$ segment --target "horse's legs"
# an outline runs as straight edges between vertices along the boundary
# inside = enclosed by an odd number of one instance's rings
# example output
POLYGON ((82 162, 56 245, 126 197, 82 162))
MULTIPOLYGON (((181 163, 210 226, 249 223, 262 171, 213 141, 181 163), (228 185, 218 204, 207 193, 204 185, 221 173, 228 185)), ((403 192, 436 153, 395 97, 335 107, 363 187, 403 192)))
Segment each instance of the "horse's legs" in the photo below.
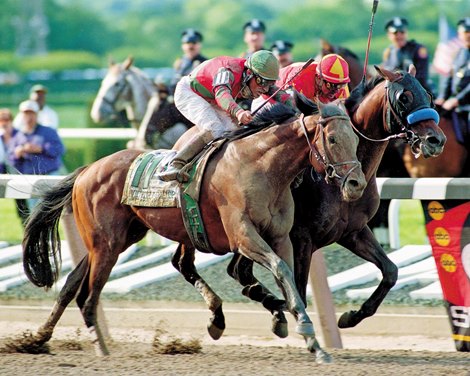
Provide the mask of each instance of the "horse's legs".
POLYGON ((379 285, 369 298, 364 302, 358 311, 351 311, 343 313, 338 322, 338 327, 343 328, 354 327, 365 318, 372 316, 377 310, 382 301, 396 282, 398 274, 398 269, 394 263, 390 260, 378 242, 374 237, 369 227, 366 227, 358 233, 357 233, 342 239, 338 243, 347 248, 360 257, 376 265, 381 270, 383 278, 379 285))
POLYGON ((240 253, 270 270, 276 279, 286 299, 287 307, 297 320, 296 332, 304 337, 309 351, 315 353, 317 363, 327 363, 331 362, 331 357, 320 346, 315 336, 313 325, 306 311, 305 306, 296 288, 293 277, 293 273, 287 262, 280 258, 273 250, 276 249, 279 254, 292 255, 292 246, 288 234, 284 237, 280 237, 272 242, 273 246, 272 250, 255 229, 247 226, 245 228, 247 231, 242 238, 238 248, 240 253))
POLYGON ((253 261, 239 254, 234 254, 232 260, 228 266, 227 271, 230 276, 236 280, 243 286, 242 294, 255 301, 261 302, 263 306, 271 312, 273 316, 272 323, 272 332, 281 338, 287 337, 288 333, 288 327, 286 318, 283 311, 285 308, 285 301, 279 299, 257 280, 253 273, 253 261))
POLYGON ((222 308, 222 299, 218 296, 198 273, 194 265, 195 255, 195 250, 193 247, 189 247, 179 244, 177 249, 172 258, 172 264, 183 276, 186 280, 194 286, 201 295, 205 301, 213 315, 208 325, 208 331, 211 337, 215 340, 220 338, 225 328, 225 320, 222 308))
POLYGON ((97 318, 97 306, 99 301, 99 297, 102 290, 110 275, 112 268, 117 261, 117 258, 120 252, 115 253, 111 251, 103 252, 108 248, 104 246, 93 248, 89 255, 90 260, 85 278, 81 286, 80 292, 77 297, 77 303, 80 308, 85 324, 94 338, 93 341, 97 356, 105 356, 109 354, 104 338, 104 336, 100 329, 97 318))
POLYGON ((62 314, 70 302, 75 297, 87 271, 88 263, 88 258, 86 255, 69 275, 63 287, 45 324, 40 327, 34 339, 35 343, 41 344, 47 342, 52 336, 53 331, 62 314))

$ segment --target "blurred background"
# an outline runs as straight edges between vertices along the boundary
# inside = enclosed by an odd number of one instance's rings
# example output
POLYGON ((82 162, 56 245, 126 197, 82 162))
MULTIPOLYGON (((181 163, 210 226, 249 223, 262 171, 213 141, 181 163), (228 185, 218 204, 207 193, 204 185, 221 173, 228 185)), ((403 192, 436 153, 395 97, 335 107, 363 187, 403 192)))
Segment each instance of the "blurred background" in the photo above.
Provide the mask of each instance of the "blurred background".
MULTIPOLYGON (((219 55, 239 56, 245 49, 242 26, 250 19, 259 18, 266 23, 266 48, 279 38, 294 42, 293 56, 296 61, 304 61, 320 52, 320 37, 349 48, 364 60, 373 0, 292 0, 288 1, 276 0, 99 0, 2 0, 2 11, 0 15, 0 107, 10 107, 16 114, 18 104, 27 97, 32 84, 40 83, 49 87, 48 102, 59 114, 61 128, 80 128, 93 126, 89 114, 91 104, 107 69, 109 60, 122 61, 128 56, 134 56, 134 65, 144 70, 152 79, 170 80, 174 60, 181 55, 181 31, 189 27, 197 28, 204 36, 202 53, 209 58, 219 55)), ((383 50, 389 43, 384 28, 385 21, 394 16, 406 17, 409 22, 409 38, 417 40, 428 48, 432 57, 439 41, 439 21, 445 20, 450 27, 454 27, 459 19, 470 14, 470 2, 466 0, 380 0, 375 19, 369 60, 369 64, 381 63, 383 50)), ((125 141, 113 141, 99 153, 89 151, 89 140, 67 140, 66 167, 71 170, 125 145, 125 141)), ((438 77, 431 67, 431 77, 437 81, 438 77)))

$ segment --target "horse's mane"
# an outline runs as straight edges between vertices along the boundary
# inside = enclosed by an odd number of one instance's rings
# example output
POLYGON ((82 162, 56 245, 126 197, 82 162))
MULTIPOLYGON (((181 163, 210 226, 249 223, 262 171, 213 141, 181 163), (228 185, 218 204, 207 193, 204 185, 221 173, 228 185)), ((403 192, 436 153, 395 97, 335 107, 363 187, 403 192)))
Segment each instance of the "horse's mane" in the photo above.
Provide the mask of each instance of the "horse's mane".
POLYGON ((227 132, 222 136, 229 139, 236 139, 248 136, 270 126, 284 123, 288 120, 293 118, 296 114, 295 110, 293 108, 282 103, 276 103, 263 111, 258 112, 250 123, 236 130, 227 132))
POLYGON ((364 83, 363 81, 357 86, 353 89, 349 97, 345 101, 345 105, 349 113, 354 112, 367 94, 381 82, 384 81, 384 77, 377 75, 364 83))

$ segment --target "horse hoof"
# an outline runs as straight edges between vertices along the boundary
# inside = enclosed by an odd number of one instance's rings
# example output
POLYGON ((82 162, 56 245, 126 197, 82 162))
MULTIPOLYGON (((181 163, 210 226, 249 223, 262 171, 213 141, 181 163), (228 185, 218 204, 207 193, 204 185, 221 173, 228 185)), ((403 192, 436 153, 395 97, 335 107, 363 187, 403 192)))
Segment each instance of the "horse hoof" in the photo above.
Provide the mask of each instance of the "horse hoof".
POLYGON ((344 312, 341 316, 338 321, 338 327, 343 329, 346 328, 354 327, 359 322, 353 322, 356 320, 353 320, 354 317, 357 312, 358 311, 350 311, 348 312, 344 312))
POLYGON ((297 333, 305 337, 312 337, 315 335, 314 328, 312 323, 302 323, 297 325, 295 329, 296 333, 297 333))
POLYGON ((273 320, 272 332, 277 336, 280 338, 286 338, 288 335, 288 325, 287 323, 283 323, 276 321, 273 320))
POLYGON ((225 328, 220 328, 213 324, 213 323, 209 323, 207 327, 209 335, 213 340, 217 340, 221 337, 223 333, 225 328))
POLYGON ((324 350, 321 349, 316 351, 316 358, 315 360, 317 364, 329 364, 333 363, 333 359, 331 355, 324 351, 324 350))
POLYGON ((276 311, 273 313, 272 322, 272 332, 277 336, 280 338, 286 338, 288 335, 288 324, 285 316, 283 312, 281 311, 276 311))

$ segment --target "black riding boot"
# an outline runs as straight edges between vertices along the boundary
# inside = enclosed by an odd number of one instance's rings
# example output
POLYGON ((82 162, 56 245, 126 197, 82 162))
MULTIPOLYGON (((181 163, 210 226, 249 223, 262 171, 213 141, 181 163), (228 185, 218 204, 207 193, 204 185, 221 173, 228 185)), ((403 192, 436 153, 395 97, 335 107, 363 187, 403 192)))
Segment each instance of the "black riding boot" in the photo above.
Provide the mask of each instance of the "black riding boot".
MULTIPOLYGON (((198 154, 202 151, 206 144, 213 139, 212 134, 207 131, 202 131, 197 134, 190 139, 181 150, 177 152, 177 153, 169 165, 167 170, 162 172, 157 175, 160 180, 167 181, 175 180, 177 179, 181 169, 188 163, 198 154)), ((181 176, 181 181, 187 181, 189 177, 187 176, 181 176)))

